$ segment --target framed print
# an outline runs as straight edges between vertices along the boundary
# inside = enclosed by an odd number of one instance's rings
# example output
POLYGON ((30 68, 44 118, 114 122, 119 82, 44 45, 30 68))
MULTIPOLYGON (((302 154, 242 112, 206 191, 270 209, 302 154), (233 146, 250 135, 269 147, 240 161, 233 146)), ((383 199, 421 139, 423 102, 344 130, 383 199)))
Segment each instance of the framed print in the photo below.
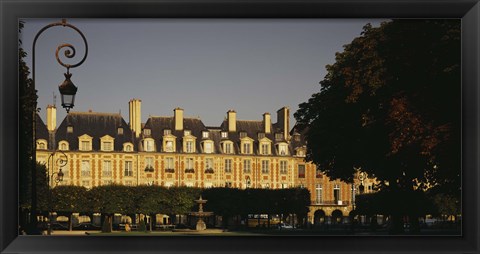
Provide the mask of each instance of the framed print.
POLYGON ((479 6, 477 1, 240 1, 1 1, 2 60, 0 178, 1 182, 0 253, 100 252, 149 253, 193 253, 198 252, 245 253, 283 252, 300 253, 421 253, 425 252, 478 253, 478 109, 479 6))

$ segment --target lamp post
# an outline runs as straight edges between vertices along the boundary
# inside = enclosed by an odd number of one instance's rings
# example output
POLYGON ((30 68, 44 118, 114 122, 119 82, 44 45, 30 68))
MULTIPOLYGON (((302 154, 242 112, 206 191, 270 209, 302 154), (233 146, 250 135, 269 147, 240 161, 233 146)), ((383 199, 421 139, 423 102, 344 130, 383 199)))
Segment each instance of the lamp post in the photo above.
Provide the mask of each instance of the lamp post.
POLYGON ((47 179, 47 183, 49 188, 49 208, 48 229, 47 234, 51 236, 52 228, 51 230, 52 216, 52 209, 53 211, 52 202, 53 194, 52 192, 53 188, 52 183, 55 182, 55 185, 63 181, 64 174, 61 169, 68 164, 68 158, 66 154, 62 151, 54 150, 49 156, 47 161, 48 163, 47 179), (59 168, 59 172, 55 172, 55 165, 59 168), (55 157, 57 153, 61 153, 59 157, 55 157))
MULTIPOLYGON (((71 28, 80 34, 85 44, 85 54, 81 61, 75 64, 66 64, 60 60, 59 55, 60 50, 65 49, 64 54, 66 58, 73 58, 76 52, 74 46, 67 43, 61 44, 58 46, 55 54, 57 62, 68 70, 65 74, 65 81, 58 87, 61 94, 62 105, 69 114, 70 109, 74 107, 74 100, 77 89, 70 79, 72 74, 68 71, 72 68, 78 67, 80 65, 84 62, 88 54, 88 46, 87 41, 83 33, 76 27, 66 22, 66 19, 62 19, 62 21, 49 24, 41 29, 36 35, 33 42, 32 51, 32 88, 35 93, 35 51, 36 43, 40 35, 46 30, 52 27, 61 26, 71 28)), ((32 154, 31 177, 31 216, 30 221, 29 234, 41 234, 37 227, 37 201, 36 178, 36 124, 37 104, 36 97, 34 100, 32 112, 32 154)))

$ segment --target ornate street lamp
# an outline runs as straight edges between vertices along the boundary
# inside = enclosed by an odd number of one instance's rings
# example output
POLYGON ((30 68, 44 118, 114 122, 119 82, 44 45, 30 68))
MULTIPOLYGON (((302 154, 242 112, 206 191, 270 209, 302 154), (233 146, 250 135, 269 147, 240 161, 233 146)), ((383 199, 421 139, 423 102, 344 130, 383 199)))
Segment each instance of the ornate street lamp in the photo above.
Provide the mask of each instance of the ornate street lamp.
POLYGON ((62 106, 66 109, 67 113, 69 113, 70 109, 74 107, 75 96, 78 88, 76 87, 70 79, 72 75, 72 74, 68 72, 64 74, 66 79, 63 83, 59 85, 59 89, 61 96, 62 106))
MULTIPOLYGON (((65 49, 64 54, 66 58, 73 58, 75 55, 75 48, 70 44, 65 43, 58 46, 55 55, 59 64, 67 68, 67 73, 65 74, 66 80, 60 85, 59 89, 62 96, 62 106, 66 109, 67 114, 74 105, 74 100, 77 89, 70 79, 71 75, 69 72, 70 68, 74 68, 80 66, 85 60, 88 54, 88 46, 87 41, 83 33, 76 27, 66 22, 66 19, 62 19, 62 21, 49 24, 41 29, 36 35, 33 42, 32 51, 32 88, 35 92, 35 53, 36 43, 40 35, 46 30, 52 27, 61 26, 71 28, 80 34, 85 44, 85 54, 81 61, 75 64, 66 64, 62 62, 58 55, 60 50, 65 49)), ((35 98, 32 113, 32 154, 31 177, 32 181, 31 188, 31 217, 30 221, 29 234, 41 234, 37 227, 37 202, 36 179, 36 126, 37 102, 35 98)))
POLYGON ((58 151, 54 150, 49 156, 48 159, 47 182, 49 189, 49 209, 48 216, 49 214, 48 221, 48 227, 47 234, 51 236, 52 228, 51 230, 52 212, 53 209, 52 204, 52 194, 53 186, 51 186, 51 183, 55 182, 55 185, 63 181, 64 174, 61 169, 68 164, 68 158, 66 154, 62 151, 58 151), (56 165, 59 169, 59 171, 55 172, 56 165), (60 157, 56 158, 56 154, 60 153, 60 157), (50 174, 51 171, 51 176, 50 174))

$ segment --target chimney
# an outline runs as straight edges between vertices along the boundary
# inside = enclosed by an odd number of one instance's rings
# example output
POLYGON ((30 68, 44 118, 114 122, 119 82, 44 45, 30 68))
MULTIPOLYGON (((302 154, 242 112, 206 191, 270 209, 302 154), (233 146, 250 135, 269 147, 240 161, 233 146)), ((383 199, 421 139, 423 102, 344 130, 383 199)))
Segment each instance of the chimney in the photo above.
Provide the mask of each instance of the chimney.
POLYGON ((263 114, 263 120, 264 130, 265 134, 267 134, 271 133, 271 117, 270 113, 267 112, 263 114))
POLYGON ((136 139, 140 136, 141 130, 141 100, 137 99, 133 99, 129 101, 129 124, 131 129, 135 134, 136 139))
POLYGON ((289 118, 290 114, 289 112, 289 108, 285 106, 277 111, 277 123, 282 130, 283 131, 284 139, 288 141, 289 139, 289 118))
POLYGON ((175 128, 175 130, 183 130, 183 124, 184 114, 183 109, 182 109, 178 107, 174 109, 175 128))
POLYGON ((55 105, 47 105, 47 128, 49 132, 53 132, 56 128, 56 109, 55 105))
POLYGON ((236 112, 234 110, 230 110, 227 112, 228 124, 228 131, 231 132, 236 132, 236 112))

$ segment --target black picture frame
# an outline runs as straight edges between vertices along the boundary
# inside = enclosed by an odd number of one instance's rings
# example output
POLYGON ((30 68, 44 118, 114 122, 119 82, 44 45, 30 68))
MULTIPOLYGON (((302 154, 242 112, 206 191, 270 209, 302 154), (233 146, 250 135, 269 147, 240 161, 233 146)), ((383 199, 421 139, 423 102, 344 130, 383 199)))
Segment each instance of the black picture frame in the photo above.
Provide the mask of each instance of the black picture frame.
POLYGON ((335 1, 305 0, 300 1, 262 0, 258 1, 218 0, 181 0, 177 1, 145 0, 141 1, 127 0, 121 1, 61 0, 0 0, 1 33, 0 140, 0 253, 99 253, 193 253, 197 252, 238 253, 263 253, 267 252, 284 253, 434 253, 479 253, 479 189, 478 158, 479 68, 479 28, 480 5, 477 0, 392 0, 339 0, 335 1), (18 20, 22 18, 170 18, 178 18, 462 18, 462 160, 463 220, 461 236, 328 236, 243 237, 111 237, 17 236, 18 152, 18 20))

